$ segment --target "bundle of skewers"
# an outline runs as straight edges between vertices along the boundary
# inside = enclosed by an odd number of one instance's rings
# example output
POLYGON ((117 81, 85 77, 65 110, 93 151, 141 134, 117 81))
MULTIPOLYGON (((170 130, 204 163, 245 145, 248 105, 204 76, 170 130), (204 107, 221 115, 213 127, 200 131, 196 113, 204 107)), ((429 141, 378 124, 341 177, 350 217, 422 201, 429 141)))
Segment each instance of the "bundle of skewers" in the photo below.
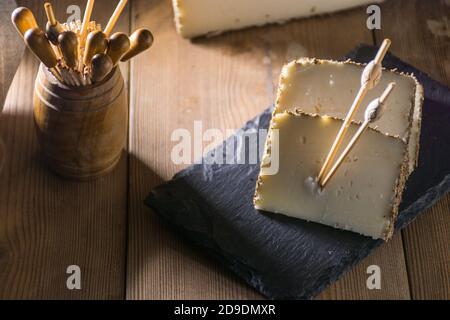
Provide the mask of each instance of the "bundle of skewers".
POLYGON ((44 31, 39 27, 33 14, 28 8, 22 7, 16 9, 12 14, 12 22, 30 49, 58 81, 68 86, 76 87, 85 86, 100 82, 111 73, 120 61, 126 62, 151 47, 153 43, 153 35, 148 29, 138 29, 130 37, 122 32, 111 34, 118 20, 126 5, 128 0, 121 0, 116 8, 104 30, 94 21, 90 21, 95 0, 88 0, 83 21, 74 21, 66 23, 60 23, 56 18, 51 4, 46 2, 44 6, 48 21, 44 31))

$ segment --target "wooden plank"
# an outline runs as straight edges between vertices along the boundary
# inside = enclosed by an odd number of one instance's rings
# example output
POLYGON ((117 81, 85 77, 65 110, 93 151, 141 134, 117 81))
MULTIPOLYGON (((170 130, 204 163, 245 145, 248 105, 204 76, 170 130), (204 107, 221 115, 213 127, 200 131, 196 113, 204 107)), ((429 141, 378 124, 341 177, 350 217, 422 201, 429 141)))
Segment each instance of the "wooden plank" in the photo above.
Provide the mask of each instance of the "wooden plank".
MULTIPOLYGON (((16 4, 14 0, 5 0, 0 3, 0 21, 2 21, 2 28, 0 34, 0 43, 9 45, 3 47, 0 51, 0 113, 1 113, 10 85, 12 82, 20 62, 21 60, 17 58, 22 56, 25 48, 23 41, 18 37, 13 24, 9 22, 10 20, 11 12, 16 8, 16 4)), ((0 167, 1 165, 1 159, 0 161, 0 167)))
MULTIPOLYGON (((176 35, 169 1, 149 1, 139 0, 133 2, 133 28, 144 26, 151 28, 155 32, 156 41, 153 49, 136 60, 131 68, 132 115, 130 127, 130 154, 129 241, 127 283, 127 299, 235 299, 260 298, 257 294, 194 248, 186 244, 164 226, 154 214, 141 203, 152 187, 171 178, 182 166, 175 166, 170 158, 171 149, 174 145, 170 138, 174 129, 185 128, 192 132, 194 120, 202 120, 203 128, 231 129, 240 127, 245 121, 260 112, 274 101, 274 93, 282 63, 304 54, 330 58, 339 58, 360 42, 372 43, 372 35, 365 27, 365 9, 358 9, 331 16, 295 21, 282 26, 277 25, 234 32, 212 38, 187 41, 176 35)), ((323 294, 321 298, 409 298, 401 237, 397 237, 323 294), (383 289, 376 293, 366 289, 366 266, 374 263, 381 267, 383 276, 383 289)))
MULTIPOLYGON (((149 27, 155 35, 155 46, 132 62, 130 86, 133 98, 131 103, 130 144, 129 238, 127 284, 127 299, 210 299, 255 298, 259 296, 216 263, 210 261, 203 253, 187 244, 160 222, 159 218, 143 205, 143 200, 153 187, 169 179, 183 167, 172 164, 170 156, 173 144, 170 140, 172 132, 180 127, 192 131, 194 120, 202 120, 204 128, 234 129, 269 105, 271 101, 267 88, 267 69, 261 66, 265 53, 257 48, 253 49, 249 40, 255 33, 236 33, 225 36, 225 44, 223 37, 192 42, 182 39, 175 31, 170 1, 153 1, 139 0, 133 2, 134 28, 149 27)), ((256 31, 260 36, 264 33, 256 31)))
POLYGON ((402 238, 401 234, 397 234, 392 240, 385 244, 351 270, 318 297, 320 299, 338 299, 359 300, 366 299, 371 300, 402 299, 400 300, 410 299, 405 257, 403 253, 402 238), (380 267, 381 275, 381 290, 375 289, 369 290, 366 283, 369 276, 367 273, 368 268, 375 265, 380 267))
MULTIPOLYGON (((272 28, 268 32, 265 38, 268 49, 268 55, 272 71, 272 81, 274 90, 276 90, 280 69, 284 63, 301 56, 309 56, 330 59, 338 59, 342 57, 360 43, 373 43, 372 33, 366 27, 366 19, 365 8, 358 8, 353 10, 342 12, 329 16, 312 18, 272 28)), ((321 294, 318 299, 410 299, 406 268, 401 235, 398 235, 392 240, 378 249, 374 253, 359 264, 321 294), (380 266, 382 277, 381 290, 368 290, 366 283, 368 277, 367 268, 372 265, 380 266)))
MULTIPOLYGON (((390 37, 393 41, 392 52, 403 59, 442 83, 450 87, 450 20, 450 3, 446 1, 439 1, 399 0, 397 1, 389 1, 382 6, 382 30, 376 34, 378 42, 384 37, 390 37)), ((403 233, 411 293, 413 299, 450 299, 450 194, 432 208, 426 212, 409 227, 403 233)))
MULTIPOLYGON (((1 133, 7 145, 7 162, 0 179, 0 298, 9 299, 120 299, 124 297, 125 252, 126 230, 127 159, 124 157, 116 170, 111 174, 97 181, 85 183, 80 183, 64 181, 50 173, 44 166, 39 155, 37 142, 35 137, 32 110, 32 98, 35 76, 38 64, 29 51, 22 62, 10 92, 2 119, 1 133), (66 286, 66 268, 71 265, 78 265, 81 269, 82 290, 69 291, 66 286)), ((69 5, 82 4, 83 0, 60 0, 54 3, 57 17, 62 20, 67 17, 66 10, 69 5)), ((106 17, 106 12, 112 12, 115 4, 111 1, 97 1, 94 16, 106 17)), ((30 0, 20 3, 32 8, 41 24, 44 20, 42 2, 30 0)), ((122 28, 128 32, 129 15, 125 14, 121 22, 122 28)))

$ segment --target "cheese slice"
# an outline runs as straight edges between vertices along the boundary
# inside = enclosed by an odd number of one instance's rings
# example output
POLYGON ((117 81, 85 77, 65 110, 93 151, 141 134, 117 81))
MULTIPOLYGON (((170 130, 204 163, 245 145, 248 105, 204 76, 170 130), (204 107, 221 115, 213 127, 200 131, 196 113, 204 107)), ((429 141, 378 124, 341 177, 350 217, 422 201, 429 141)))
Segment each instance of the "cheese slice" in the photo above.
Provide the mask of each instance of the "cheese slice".
MULTIPOLYGON (((329 150, 329 144, 335 137, 343 121, 338 119, 306 114, 296 111, 285 111, 274 115, 271 125, 268 141, 254 201, 256 209, 282 214, 339 228, 352 231, 375 238, 387 239, 392 235, 394 224, 406 179, 408 175, 408 165, 407 144, 399 138, 382 134, 372 129, 365 132, 349 157, 323 191, 319 190, 313 181, 329 150), (271 155, 275 143, 278 144, 279 158, 271 155), (277 158, 279 162, 276 166, 280 169, 275 175, 270 172, 277 158), (277 139, 273 139, 275 130, 277 130, 277 139), (267 159, 272 156, 271 164, 267 159)), ((349 129, 349 136, 353 135, 359 127, 354 122, 349 129)), ((348 143, 348 137, 344 143, 348 143)))
POLYGON ((306 0, 172 0, 175 14, 175 20, 178 32, 184 37, 189 38, 207 34, 217 34, 227 30, 239 29, 251 26, 258 26, 277 22, 281 23, 294 18, 310 16, 320 14, 329 13, 366 4, 382 2, 384 0, 306 0))
POLYGON ((397 84, 388 101, 388 109, 381 119, 367 130, 324 190, 320 191, 314 181, 338 132, 360 86, 361 74, 364 66, 351 62, 339 62, 304 58, 287 64, 283 69, 280 81, 277 101, 267 141, 253 203, 256 209, 283 214, 355 232, 378 239, 388 240, 392 235, 405 183, 417 164, 419 145, 423 88, 413 76, 385 70, 379 85, 366 96, 342 145, 346 146, 363 119, 364 110, 370 101, 378 97, 392 80, 397 84))
MULTIPOLYGON (((345 119, 351 105, 360 87, 361 75, 365 66, 349 61, 342 62, 305 58, 303 58, 285 65, 281 74, 275 113, 291 109, 300 108, 302 112, 311 113, 345 119)), ((380 82, 373 90, 369 91, 362 103, 355 117, 355 121, 363 121, 366 107, 372 100, 380 96, 390 82, 395 82, 396 86, 388 100, 388 110, 381 119, 370 126, 381 133, 398 137, 408 144, 409 156, 409 171, 412 172, 417 165, 418 157, 423 97, 423 88, 414 76, 400 73, 393 71, 384 70, 380 82)), ((328 144, 331 149, 332 139, 328 144)))

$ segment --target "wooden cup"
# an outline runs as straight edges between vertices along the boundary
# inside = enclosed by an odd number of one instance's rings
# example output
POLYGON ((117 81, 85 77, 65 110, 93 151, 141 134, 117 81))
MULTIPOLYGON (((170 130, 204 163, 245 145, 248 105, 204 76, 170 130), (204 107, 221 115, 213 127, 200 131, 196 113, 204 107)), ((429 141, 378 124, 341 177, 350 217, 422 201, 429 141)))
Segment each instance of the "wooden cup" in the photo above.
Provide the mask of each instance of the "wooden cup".
POLYGON ((36 80, 34 98, 34 114, 37 134, 44 157, 50 169, 61 177, 76 180, 90 180, 106 174, 113 170, 119 161, 127 139, 128 115, 128 101, 123 78, 119 69, 115 68, 102 82, 89 86, 77 88, 68 87, 57 82, 47 69, 41 65, 36 80))

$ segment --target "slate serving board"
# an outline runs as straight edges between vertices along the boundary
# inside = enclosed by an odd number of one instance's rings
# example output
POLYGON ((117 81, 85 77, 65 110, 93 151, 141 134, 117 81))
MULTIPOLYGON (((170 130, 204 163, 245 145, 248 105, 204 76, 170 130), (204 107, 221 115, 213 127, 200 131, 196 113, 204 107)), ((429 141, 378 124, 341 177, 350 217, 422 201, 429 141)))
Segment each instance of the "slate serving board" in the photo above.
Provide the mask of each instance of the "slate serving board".
MULTIPOLYGON (((169 182, 154 189, 145 201, 156 213, 195 244, 205 249, 250 285, 270 299, 311 299, 384 242, 356 234, 313 223, 278 215, 258 212, 253 207, 252 200, 260 165, 209 164, 204 160, 204 164, 194 165, 179 173, 169 182)), ((425 94, 419 166, 408 181, 396 227, 398 232, 450 190, 450 100, 450 90, 431 79, 423 73, 388 54, 384 62, 385 67, 415 74, 418 79, 424 86, 425 94)), ((262 129, 267 129, 271 118, 271 107, 258 117, 250 121, 232 137, 224 142, 225 146, 236 148, 237 137, 262 129)), ((376 53, 377 48, 361 45, 346 57, 359 62, 369 62, 376 53)), ((209 159, 224 150, 223 145, 204 158, 209 159)), ((256 148, 262 147, 265 141, 258 141, 256 148)))

